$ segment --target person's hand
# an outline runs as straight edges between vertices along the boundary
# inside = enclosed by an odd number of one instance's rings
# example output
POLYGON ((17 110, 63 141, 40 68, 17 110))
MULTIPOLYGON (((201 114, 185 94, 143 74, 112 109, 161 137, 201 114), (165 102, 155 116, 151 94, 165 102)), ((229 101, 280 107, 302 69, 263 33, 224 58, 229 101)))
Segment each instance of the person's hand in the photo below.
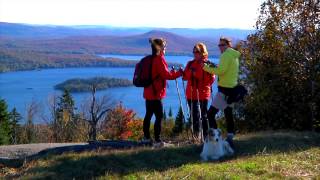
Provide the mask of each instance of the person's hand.
POLYGON ((181 77, 184 73, 184 71, 181 66, 178 71, 181 77))
POLYGON ((205 64, 213 68, 216 68, 218 66, 216 64, 210 61, 206 61, 208 62, 205 62, 205 64))

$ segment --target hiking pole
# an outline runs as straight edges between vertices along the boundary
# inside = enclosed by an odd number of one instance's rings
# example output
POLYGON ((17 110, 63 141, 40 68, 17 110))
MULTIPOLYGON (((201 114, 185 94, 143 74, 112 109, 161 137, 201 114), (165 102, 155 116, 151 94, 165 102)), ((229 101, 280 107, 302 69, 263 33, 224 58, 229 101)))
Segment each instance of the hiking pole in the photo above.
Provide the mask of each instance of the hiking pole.
MULTIPOLYGON (((187 109, 187 116, 190 117, 190 110, 188 105, 186 91, 185 84, 183 78, 181 79, 182 81, 182 83, 185 97, 187 109)), ((182 67, 179 68, 182 69, 182 67)))
MULTIPOLYGON (((188 120, 190 120, 191 136, 193 136, 193 124, 190 111, 190 106, 189 108, 188 102, 186 90, 185 83, 183 79, 182 77, 182 82, 185 98, 187 110, 186 114, 187 113, 186 117, 187 115, 188 120)), ((183 68, 181 67, 180 67, 181 69, 183 68)), ((189 137, 189 136, 187 133, 188 137, 189 137)), ((188 134, 188 129, 187 132, 188 134)), ((190 88, 192 89, 192 87, 190 88)), ((192 90, 190 91, 192 92, 192 90)))
POLYGON ((196 139, 194 132, 194 127, 192 126, 194 126, 193 122, 194 124, 193 117, 194 110, 193 103, 194 103, 193 98, 193 89, 191 85, 191 96, 190 107, 191 105, 190 114, 190 118, 191 128, 193 140, 197 140, 196 139))
POLYGON ((193 92, 194 78, 192 74, 191 79, 191 87, 190 85, 191 89, 190 87, 191 91, 191 100, 190 107, 191 105, 190 116, 191 126, 192 136, 194 141, 198 139, 195 134, 194 131, 194 121, 193 117, 194 111, 194 106, 193 108, 194 104, 193 106, 194 102, 193 97, 193 92))
POLYGON ((199 98, 199 92, 197 88, 197 105, 199 113, 199 131, 200 141, 204 142, 203 132, 202 127, 203 129, 202 124, 203 118, 202 120, 201 106, 199 98))
MULTIPOLYGON (((176 87, 179 99, 180 107, 182 111, 183 121, 183 127, 185 123, 185 114, 183 109, 181 97, 180 92, 178 85, 178 83, 177 79, 175 79, 176 87)), ((175 70, 174 66, 172 66, 172 69, 175 70)))

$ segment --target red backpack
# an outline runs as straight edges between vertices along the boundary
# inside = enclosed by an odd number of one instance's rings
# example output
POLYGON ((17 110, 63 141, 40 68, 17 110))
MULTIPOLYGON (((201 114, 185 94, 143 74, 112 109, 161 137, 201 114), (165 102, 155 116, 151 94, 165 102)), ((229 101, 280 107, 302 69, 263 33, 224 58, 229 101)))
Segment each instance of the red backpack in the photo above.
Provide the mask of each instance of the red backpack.
POLYGON ((133 84, 137 87, 147 87, 151 85, 153 81, 152 78, 152 71, 153 57, 155 56, 149 55, 143 58, 136 64, 134 74, 133 80, 133 84))

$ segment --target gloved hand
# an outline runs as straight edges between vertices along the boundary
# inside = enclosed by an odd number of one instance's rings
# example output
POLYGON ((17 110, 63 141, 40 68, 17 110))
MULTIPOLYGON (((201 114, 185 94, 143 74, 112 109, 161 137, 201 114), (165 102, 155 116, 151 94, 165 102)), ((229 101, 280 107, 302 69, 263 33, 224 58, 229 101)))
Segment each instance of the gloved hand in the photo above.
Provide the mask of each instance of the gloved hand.
POLYGON ((208 60, 208 61, 205 62, 205 64, 211 67, 216 68, 218 66, 216 64, 208 60))

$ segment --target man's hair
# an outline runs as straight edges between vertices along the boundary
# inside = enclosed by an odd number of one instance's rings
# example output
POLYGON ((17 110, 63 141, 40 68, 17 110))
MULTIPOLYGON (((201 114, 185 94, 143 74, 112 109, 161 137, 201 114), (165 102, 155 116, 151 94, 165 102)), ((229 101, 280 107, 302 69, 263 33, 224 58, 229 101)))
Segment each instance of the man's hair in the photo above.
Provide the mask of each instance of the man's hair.
POLYGON ((151 45, 152 51, 152 55, 158 55, 161 50, 166 47, 166 41, 162 38, 151 38, 150 37, 149 42, 151 45))
POLYGON ((203 57, 208 57, 208 52, 205 44, 203 43, 198 43, 194 46, 193 51, 195 50, 198 51, 201 55, 203 57))
POLYGON ((232 42, 230 38, 224 37, 220 37, 220 41, 222 41, 226 43, 229 47, 232 47, 232 42))

